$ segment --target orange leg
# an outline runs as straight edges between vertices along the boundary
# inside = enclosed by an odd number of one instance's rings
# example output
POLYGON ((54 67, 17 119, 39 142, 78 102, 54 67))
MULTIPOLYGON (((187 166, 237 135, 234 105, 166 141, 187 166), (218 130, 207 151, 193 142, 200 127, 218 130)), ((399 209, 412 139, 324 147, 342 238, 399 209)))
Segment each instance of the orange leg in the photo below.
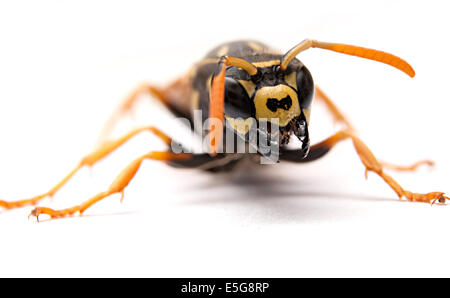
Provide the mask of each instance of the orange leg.
POLYGON ((400 199, 404 197, 411 201, 434 203, 436 202, 445 203, 449 198, 445 196, 443 192, 431 192, 426 194, 414 193, 403 189, 392 177, 385 173, 384 173, 382 164, 378 162, 376 158, 367 146, 356 136, 350 131, 340 131, 322 142, 311 147, 311 151, 320 148, 332 148, 337 143, 343 140, 350 138, 352 141, 355 149, 362 162, 366 168, 365 174, 367 179, 367 174, 370 170, 378 175, 396 192, 400 199))
POLYGON ((148 84, 143 84, 135 89, 117 108, 109 118, 105 124, 103 128, 99 138, 99 142, 103 142, 103 141, 108 139, 108 137, 118 121, 131 110, 134 104, 135 104, 142 94, 149 94, 153 96, 161 102, 165 103, 165 97, 162 90, 152 85, 148 84))
MULTIPOLYGON (((315 91, 316 98, 322 101, 330 112, 336 122, 340 122, 344 124, 348 131, 356 132, 355 128, 351 124, 350 122, 327 95, 326 95, 322 89, 316 86, 315 91)), ((434 162, 430 160, 421 160, 411 165, 405 166, 397 165, 390 163, 382 161, 377 161, 385 168, 383 169, 388 169, 398 171, 413 171, 422 165, 434 166, 434 162)))
POLYGON ((166 135, 158 129, 154 127, 143 127, 134 130, 122 137, 116 140, 103 143, 98 149, 81 159, 78 165, 67 175, 63 179, 47 192, 28 199, 16 201, 4 201, 0 200, 0 207, 8 209, 18 208, 29 205, 34 205, 41 200, 47 197, 51 197, 63 186, 84 166, 92 166, 96 163, 104 158, 138 133, 145 131, 150 131, 160 138, 170 147, 172 141, 171 138, 166 135))
POLYGON ((315 93, 316 99, 317 99, 323 102, 332 115, 335 121, 343 123, 349 130, 355 131, 355 130, 351 123, 337 107, 329 97, 324 93, 322 89, 317 86, 315 86, 315 93))
POLYGON ((176 154, 169 152, 158 152, 152 151, 136 159, 132 162, 124 169, 121 172, 106 191, 99 193, 81 204, 66 209, 56 210, 44 207, 38 207, 33 210, 32 211, 29 216, 35 216, 39 222, 40 214, 45 214, 53 218, 70 216, 78 212, 81 216, 85 210, 101 200, 114 194, 120 193, 123 200, 124 191, 137 172, 141 165, 143 160, 147 159, 163 161, 178 160, 188 159, 192 158, 192 154, 176 154))
POLYGON ((421 160, 410 165, 406 166, 397 165, 382 161, 379 161, 379 162, 383 167, 384 169, 388 169, 398 171, 414 171, 418 168, 423 165, 434 166, 434 162, 430 160, 421 160))

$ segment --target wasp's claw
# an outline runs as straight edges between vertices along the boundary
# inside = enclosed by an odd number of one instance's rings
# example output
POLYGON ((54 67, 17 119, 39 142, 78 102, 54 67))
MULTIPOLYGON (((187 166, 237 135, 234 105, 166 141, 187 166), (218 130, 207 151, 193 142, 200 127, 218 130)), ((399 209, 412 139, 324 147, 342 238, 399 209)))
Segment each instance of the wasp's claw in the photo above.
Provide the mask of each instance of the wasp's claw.
POLYGON ((450 200, 450 198, 446 196, 444 196, 444 193, 441 193, 441 195, 433 200, 431 203, 431 205, 434 205, 436 202, 440 204, 446 204, 446 201, 449 200, 450 200))
POLYGON ((37 222, 39 222, 39 216, 42 214, 46 214, 53 218, 54 217, 55 217, 58 215, 56 211, 50 208, 40 207, 36 207, 36 208, 32 210, 28 216, 29 219, 31 216, 36 217, 37 222))
POLYGON ((28 220, 31 216, 36 217, 37 222, 39 222, 39 216, 40 214, 39 207, 35 208, 30 212, 30 214, 28 216, 28 220))
POLYGON ((414 202, 418 202, 431 203, 431 205, 435 204, 436 202, 440 204, 445 204, 447 200, 450 200, 450 198, 446 196, 445 197, 443 192, 431 192, 426 194, 414 193, 407 191, 403 191, 403 195, 409 200, 414 202))

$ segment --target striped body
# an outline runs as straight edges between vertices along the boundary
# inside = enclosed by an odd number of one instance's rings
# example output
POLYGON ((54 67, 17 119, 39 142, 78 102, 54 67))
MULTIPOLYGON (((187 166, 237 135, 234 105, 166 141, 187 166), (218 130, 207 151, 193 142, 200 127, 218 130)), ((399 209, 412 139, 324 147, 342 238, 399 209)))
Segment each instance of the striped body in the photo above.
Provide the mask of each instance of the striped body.
MULTIPOLYGON (((248 73, 240 68, 232 66, 226 68, 226 78, 232 78, 240 92, 234 101, 238 108, 234 110, 225 105, 224 113, 224 135, 227 129, 247 141, 249 137, 246 121, 253 118, 259 121, 259 117, 266 119, 275 118, 279 120, 280 134, 280 146, 284 147, 289 141, 290 136, 293 132, 296 119, 302 118, 307 123, 310 117, 310 108, 314 92, 313 81, 308 71, 298 59, 293 59, 281 76, 276 76, 276 68, 280 66, 283 54, 262 43, 254 41, 235 41, 220 45, 210 51, 204 58, 192 67, 188 74, 166 88, 165 96, 167 105, 176 115, 189 119, 192 127, 198 129, 194 131, 205 137, 205 131, 198 131, 202 126, 194 125, 194 114, 201 110, 202 124, 209 118, 210 104, 211 80, 218 68, 220 58, 224 56, 230 56, 243 59, 255 66, 262 75, 259 83, 252 80, 248 73), (271 98, 267 98, 264 93, 267 88, 271 98), (242 111, 250 111, 248 115, 243 116, 242 111)), ((210 163, 215 165, 218 161, 209 162, 205 165, 207 169, 221 170, 246 157, 255 157, 251 159, 259 160, 258 155, 250 154, 236 154, 224 153, 217 157, 222 165, 210 167, 210 163)), ((170 164, 192 167, 202 164, 210 158, 208 154, 204 156, 197 156, 195 160, 179 162, 175 161, 170 164)), ((308 136, 301 149, 297 155, 301 156, 306 154, 309 143, 308 136)), ((227 147, 226 138, 223 138, 223 148, 227 147)), ((237 142, 232 142, 234 147, 236 152, 237 142)))
MULTIPOLYGON (((211 79, 218 66, 219 59, 223 56, 231 56, 244 59, 261 68, 269 68, 279 64, 283 55, 284 54, 262 43, 254 41, 236 41, 222 44, 216 47, 207 54, 204 59, 195 64, 191 69, 186 77, 181 80, 182 84, 177 85, 183 90, 177 90, 176 86, 171 86, 171 90, 174 96, 168 96, 168 104, 176 113, 192 121, 194 110, 201 110, 203 123, 209 116, 209 107, 211 83, 211 79), (181 92, 185 96, 179 96, 181 92)), ((247 92, 250 98, 254 96, 255 85, 246 80, 248 75, 238 68, 232 67, 226 71, 235 76, 243 78, 239 82, 247 92)), ((292 66, 287 71, 286 82, 295 89, 297 89, 295 73, 288 71, 302 65, 300 61, 296 59, 292 62, 292 66)), ((304 111, 308 122, 310 113, 308 105, 304 111)), ((228 115, 226 109, 224 114, 228 115)))

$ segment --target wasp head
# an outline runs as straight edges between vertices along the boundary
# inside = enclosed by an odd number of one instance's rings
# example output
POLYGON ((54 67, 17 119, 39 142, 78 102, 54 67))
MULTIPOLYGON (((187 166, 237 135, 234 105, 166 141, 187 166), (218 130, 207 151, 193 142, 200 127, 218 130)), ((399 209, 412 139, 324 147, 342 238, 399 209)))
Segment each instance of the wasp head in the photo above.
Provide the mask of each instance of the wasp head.
POLYGON ((225 79, 225 117, 230 126, 241 135, 247 134, 252 128, 258 130, 258 135, 263 137, 267 140, 274 140, 274 136, 279 145, 286 145, 294 134, 301 142, 305 157, 309 149, 309 139, 308 126, 311 104, 314 92, 314 84, 310 72, 299 60, 294 59, 286 70, 280 69, 280 60, 252 63, 257 69, 256 74, 251 75, 240 68, 231 66, 227 69, 225 79), (257 127, 247 127, 255 124, 257 127), (251 118, 257 120, 252 122, 251 118))

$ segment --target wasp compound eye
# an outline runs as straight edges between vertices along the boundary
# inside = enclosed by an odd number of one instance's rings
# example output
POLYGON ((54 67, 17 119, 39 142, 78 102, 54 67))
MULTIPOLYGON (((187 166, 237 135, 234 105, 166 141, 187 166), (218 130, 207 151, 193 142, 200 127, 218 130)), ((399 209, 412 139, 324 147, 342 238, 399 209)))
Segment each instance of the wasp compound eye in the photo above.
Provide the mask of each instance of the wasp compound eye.
POLYGON ((231 117, 236 118, 240 117, 245 119, 251 117, 253 109, 253 105, 244 87, 237 81, 231 78, 225 78, 225 115, 231 117))
POLYGON ((297 83, 298 95, 299 103, 301 108, 306 109, 310 107, 313 99, 314 93, 314 84, 313 79, 309 71, 306 67, 302 67, 299 72, 298 70, 297 77, 297 83))

